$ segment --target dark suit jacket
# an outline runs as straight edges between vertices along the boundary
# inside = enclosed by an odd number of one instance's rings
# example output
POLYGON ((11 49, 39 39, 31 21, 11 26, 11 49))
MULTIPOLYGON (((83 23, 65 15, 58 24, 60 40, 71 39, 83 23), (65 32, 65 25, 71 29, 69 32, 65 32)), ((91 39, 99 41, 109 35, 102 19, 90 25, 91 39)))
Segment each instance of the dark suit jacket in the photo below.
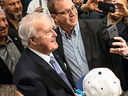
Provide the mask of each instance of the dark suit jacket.
MULTIPOLYGON (((13 80, 13 75, 12 74, 2 59, 1 57, 0 59, 0 84, 12 84, 13 83, 12 80, 13 82, 12 78, 13 80)), ((21 40, 18 34, 18 30, 16 30, 13 24, 8 20, 9 25, 8 34, 9 36, 13 41, 16 46, 20 52, 21 54, 23 52, 24 48, 21 42, 21 40)), ((24 16, 27 14, 23 13, 23 17, 24 16)))
MULTIPOLYGON (((103 25, 102 21, 98 20, 89 20, 79 19, 79 24, 80 28, 83 41, 85 50, 86 56, 88 62, 89 70, 90 70, 97 67, 107 67, 111 69, 113 72, 114 70, 114 68, 112 63, 111 60, 109 53, 109 47, 108 49, 106 45, 111 46, 109 39, 109 38, 108 34, 104 28, 105 28, 104 23, 103 25)), ((59 46, 58 49, 57 49, 60 55, 65 62, 66 62, 63 49, 63 46, 61 33, 60 33, 58 28, 54 31, 56 31, 58 35, 57 38, 57 42, 59 46)))
MULTIPOLYGON (((0 84, 13 84, 12 80, 13 82, 13 76, 11 72, 8 68, 5 63, 0 56, 0 84)), ((13 32, 13 29, 11 33, 11 31, 9 31, 9 35, 13 41, 15 45, 16 45, 20 52, 21 54, 23 50, 24 49, 22 44, 21 43, 20 39, 15 37, 16 35, 17 37, 17 32, 16 34, 15 29, 13 32)))
MULTIPOLYGON (((19 36, 18 31, 11 22, 7 19, 7 20, 9 24, 8 34, 15 44, 21 53, 23 52, 24 48, 22 44, 21 39, 19 36)), ((27 15, 27 13, 26 12, 22 12, 22 15, 23 17, 27 15)))
POLYGON ((4 62, 1 58, 0 56, 0 84, 12 84, 13 83, 12 80, 13 82, 12 78, 13 79, 11 71, 10 71, 4 62))
MULTIPOLYGON (((14 73, 13 79, 13 83, 18 87, 18 89, 23 95, 28 96, 74 96, 74 94, 70 88, 61 78, 56 72, 46 61, 36 54, 29 49, 27 49, 29 48, 25 49, 16 67, 16 69, 14 73)), ((53 53, 56 59, 60 65, 63 70, 66 74, 71 84, 75 87, 73 84, 71 77, 68 73, 68 71, 65 67, 62 60, 57 52, 58 51, 54 51, 53 53)))
MULTIPOLYGON (((125 83, 128 83, 128 79, 126 82, 127 76, 125 72, 126 71, 125 66, 127 68, 124 60, 123 57, 117 54, 111 54, 112 60, 116 67, 116 72, 115 72, 118 78, 120 79, 122 87, 124 91, 128 90, 127 86, 125 85, 128 85, 128 84, 125 83)), ((118 30, 119 36, 123 38, 127 43, 128 41, 128 28, 127 23, 126 25, 123 17, 121 20, 121 21, 116 24, 118 30)), ((105 24, 107 24, 107 16, 106 16, 102 19, 105 24)))
MULTIPOLYGON (((86 56, 88 62, 89 70, 90 70, 97 67, 106 67, 111 69, 118 77, 121 81, 123 83, 121 83, 123 90, 126 90, 127 86, 126 87, 126 82, 124 76, 123 72, 122 74, 121 58, 116 58, 119 60, 113 61, 112 57, 111 59, 111 54, 109 53, 109 49, 111 45, 108 34, 108 32, 107 32, 103 22, 101 21, 103 20, 94 20, 96 19, 91 20, 79 19, 79 24, 81 32, 84 45, 86 56), (112 63, 113 62, 115 63, 112 63)), ((60 33, 58 28, 54 31, 56 31, 58 35, 57 38, 57 42, 59 46, 59 48, 57 50, 62 58, 64 62, 68 62, 65 59, 63 48, 62 38, 61 33, 60 33)), ((118 57, 117 55, 116 57, 118 57)))
POLYGON ((20 52, 21 54, 23 52, 24 48, 22 44, 21 39, 18 34, 18 30, 13 29, 9 29, 8 32, 9 37, 11 38, 16 46, 20 52))

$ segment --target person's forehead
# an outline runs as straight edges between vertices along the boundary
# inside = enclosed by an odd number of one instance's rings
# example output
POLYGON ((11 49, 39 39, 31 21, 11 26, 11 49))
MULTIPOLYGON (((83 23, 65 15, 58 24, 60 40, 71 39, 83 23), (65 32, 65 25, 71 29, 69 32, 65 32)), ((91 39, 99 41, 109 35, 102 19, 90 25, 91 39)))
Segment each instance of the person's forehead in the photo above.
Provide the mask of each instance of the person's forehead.
POLYGON ((44 30, 48 29, 53 26, 52 22, 51 21, 48 17, 43 17, 45 18, 40 18, 35 20, 35 24, 34 25, 36 29, 40 30, 40 29, 44 30))
POLYGON ((62 10, 70 8, 74 5, 71 0, 59 0, 55 2, 55 8, 58 10, 62 10))
POLYGON ((12 3, 20 2, 20 0, 4 0, 4 2, 9 4, 12 3))

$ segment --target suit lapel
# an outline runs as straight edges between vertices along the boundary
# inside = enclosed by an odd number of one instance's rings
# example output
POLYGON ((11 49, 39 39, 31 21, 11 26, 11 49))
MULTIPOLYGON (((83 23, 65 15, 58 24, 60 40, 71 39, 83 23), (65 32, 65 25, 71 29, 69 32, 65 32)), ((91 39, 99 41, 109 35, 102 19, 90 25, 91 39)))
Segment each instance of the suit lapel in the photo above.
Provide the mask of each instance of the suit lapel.
MULTIPOLYGON (((120 22, 118 22, 116 25, 119 33, 122 28, 125 29, 124 19, 122 18, 120 22), (123 27, 124 27, 124 28, 123 27)), ((122 31, 121 31, 122 32, 122 31)), ((122 33, 121 33, 122 34, 122 33)))
MULTIPOLYGON (((29 52, 30 54, 29 55, 34 61, 37 62, 38 66, 43 67, 44 69, 45 74, 49 75, 51 78, 56 81, 56 83, 57 83, 62 86, 63 88, 65 88, 65 90, 66 90, 72 93, 72 90, 70 89, 70 87, 68 87, 68 85, 63 80, 56 72, 46 61, 37 55, 37 54, 33 53, 32 51, 28 49, 29 51, 31 51, 31 52, 29 52)), ((57 61, 59 61, 59 58, 58 55, 54 54, 55 58, 57 59, 57 61)), ((60 63, 60 62, 57 62, 60 63)), ((62 67, 62 66, 61 66, 62 67)), ((62 68, 63 69, 63 68, 62 68)))
POLYGON ((79 19, 79 23, 81 34, 82 37, 85 50, 87 61, 89 62, 90 59, 91 61, 91 48, 90 35, 89 36, 90 31, 89 26, 87 29, 87 26, 83 20, 79 19))
POLYGON ((106 15, 103 19, 102 17, 102 21, 106 24, 107 24, 107 17, 106 15))
MULTIPOLYGON (((81 32, 82 37, 85 50, 87 61, 89 62, 90 59, 91 61, 91 48, 90 39, 89 32, 90 34, 90 30, 91 29, 87 28, 87 26, 83 20, 79 19, 79 24, 81 32)), ((57 49, 60 55, 64 61, 65 62, 66 62, 63 49, 63 45, 61 33, 60 32, 58 27, 55 31, 56 31, 58 36, 57 37, 56 39, 59 46, 58 49, 57 49)))
POLYGON ((9 36, 13 41, 16 46, 20 52, 21 54, 23 52, 24 48, 21 42, 21 40, 19 36, 18 35, 18 31, 14 29, 9 29, 8 34, 9 36))
POLYGON ((2 59, 0 57, 0 64, 1 70, 2 68, 5 72, 5 74, 6 72, 11 79, 12 77, 12 73, 11 72, 6 65, 2 59))
POLYGON ((66 61, 63 48, 62 36, 59 30, 59 27, 56 29, 55 30, 58 36, 57 35, 56 40, 58 44, 59 45, 57 50, 59 54, 65 63, 66 61))

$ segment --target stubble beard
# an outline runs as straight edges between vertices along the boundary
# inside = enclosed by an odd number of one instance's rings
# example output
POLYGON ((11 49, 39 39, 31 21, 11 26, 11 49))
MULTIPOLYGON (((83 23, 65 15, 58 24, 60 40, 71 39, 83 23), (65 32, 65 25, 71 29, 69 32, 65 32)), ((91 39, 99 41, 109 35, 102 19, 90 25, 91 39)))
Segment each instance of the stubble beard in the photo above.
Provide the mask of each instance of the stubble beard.
POLYGON ((20 15, 14 15, 14 18, 17 20, 21 20, 22 18, 22 14, 18 14, 20 15))

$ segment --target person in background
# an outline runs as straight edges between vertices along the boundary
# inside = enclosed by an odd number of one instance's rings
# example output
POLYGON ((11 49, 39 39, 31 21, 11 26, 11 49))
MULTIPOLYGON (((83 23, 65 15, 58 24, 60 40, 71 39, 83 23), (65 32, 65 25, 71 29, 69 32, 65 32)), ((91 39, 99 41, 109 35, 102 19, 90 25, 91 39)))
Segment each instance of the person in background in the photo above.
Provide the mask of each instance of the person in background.
MULTIPOLYGON (((123 65, 124 67, 123 66, 124 69, 123 70, 125 75, 126 81, 127 86, 128 84, 128 69, 127 71, 128 65, 128 47, 126 42, 123 38, 119 37, 115 37, 113 38, 119 42, 115 42, 111 43, 114 45, 112 46, 118 46, 118 48, 111 48, 110 51, 111 53, 115 54, 119 55, 118 54, 122 56, 123 65)), ((124 91, 126 91, 125 89, 124 91)))
POLYGON ((19 21, 23 18, 22 17, 26 15, 27 14, 21 13, 23 12, 23 8, 20 0, 8 0, 10 1, 6 0, 1 0, 1 6, 5 12, 6 16, 7 16, 7 20, 8 20, 10 26, 9 27, 10 30, 12 28, 18 30, 18 25, 19 21))
POLYGON ((18 49, 19 46, 14 42, 13 42, 11 38, 9 37, 8 32, 9 25, 6 19, 6 17, 4 12, 0 7, 0 84, 12 84, 12 81, 13 73, 15 69, 15 67, 21 55, 20 51, 18 49))
MULTIPOLYGON (((108 0, 107 2, 115 4, 115 13, 108 12, 108 16, 107 14, 103 19, 102 17, 103 22, 107 25, 108 29, 109 27, 110 26, 115 24, 117 28, 119 36, 123 38, 127 43, 128 41, 128 22, 127 18, 128 20, 128 16, 127 3, 128 5, 127 0, 108 0)), ((126 86, 128 82, 127 79, 126 81, 125 79, 126 83, 124 83, 124 79, 128 78, 127 77, 125 73, 125 69, 124 71, 125 67, 124 69, 125 65, 124 58, 121 56, 117 54, 111 54, 112 60, 114 63, 116 67, 116 73, 115 73, 120 80, 122 85, 123 86, 126 86), (125 75, 123 76, 118 75, 121 74, 121 73, 119 73, 119 70, 122 70, 122 74, 122 75, 125 75)), ((125 88, 123 87, 123 89, 125 92, 128 88, 125 88)))
POLYGON ((27 15, 23 18, 19 24, 19 35, 21 39, 24 46, 26 47, 19 60, 16 67, 13 78, 13 82, 17 87, 19 92, 20 91, 23 95, 28 96, 74 96, 74 95, 77 96, 76 92, 75 94, 74 91, 75 86, 73 83, 72 77, 63 62, 56 50, 58 47, 58 45, 56 41, 57 34, 56 33, 53 29, 53 25, 50 19, 41 13, 34 12, 27 15))
POLYGON ((112 0, 114 1, 110 0, 110 3, 116 2, 114 3, 115 5, 115 13, 109 12, 107 13, 109 14, 102 19, 104 22, 105 23, 106 23, 108 27, 111 25, 116 24, 118 30, 119 36, 123 38, 127 43, 128 39, 128 11, 127 7, 128 5, 127 0, 112 0))
POLYGON ((68 65, 67 66, 71 72, 75 85, 79 78, 80 78, 88 73, 91 69, 99 67, 105 67, 110 68, 114 73, 115 69, 111 60, 109 50, 111 44, 108 33, 104 24, 101 20, 84 20, 79 19, 78 21, 78 14, 76 9, 74 5, 71 0, 48 0, 47 4, 52 17, 53 17, 54 20, 58 21, 59 25, 59 27, 55 29, 56 32, 58 36, 57 37, 57 42, 59 46, 57 50, 59 53, 64 62, 68 65))
POLYGON ((90 18, 89 15, 92 10, 99 11, 97 12, 102 12, 102 11, 98 9, 98 1, 104 1, 102 0, 86 0, 88 1, 84 0, 85 1, 81 0, 72 0, 75 5, 75 6, 77 9, 78 13, 78 17, 82 19, 89 19, 90 18))
POLYGON ((22 5, 20 0, 1 0, 1 6, 5 12, 7 19, 7 20, 9 24, 8 34, 13 41, 14 42, 18 45, 18 46, 17 46, 20 52, 22 53, 24 48, 21 42, 21 40, 18 35, 18 25, 19 21, 23 18, 22 17, 26 15, 27 14, 22 11, 23 10, 22 5), (21 47, 18 47, 19 45, 21 47))
POLYGON ((47 1, 45 0, 32 0, 28 6, 27 11, 27 13, 38 12, 40 12, 46 15, 51 19, 54 26, 55 26, 54 20, 51 18, 51 15, 47 7, 47 1))

